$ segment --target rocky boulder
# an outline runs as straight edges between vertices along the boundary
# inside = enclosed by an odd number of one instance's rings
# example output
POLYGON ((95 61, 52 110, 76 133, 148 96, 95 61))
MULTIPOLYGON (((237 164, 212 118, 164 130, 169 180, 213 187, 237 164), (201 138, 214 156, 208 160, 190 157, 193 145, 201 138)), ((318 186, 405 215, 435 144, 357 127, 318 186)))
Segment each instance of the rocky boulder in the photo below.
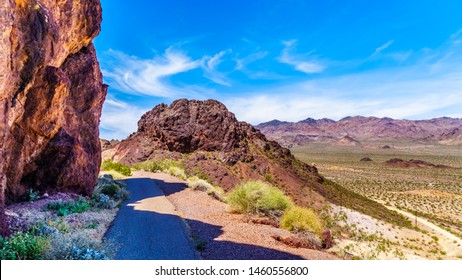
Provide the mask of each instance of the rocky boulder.
POLYGON ((0 204, 16 200, 30 188, 41 191, 69 191, 86 194, 90 194, 95 186, 101 159, 98 125, 107 88, 102 82, 102 77, 94 48, 91 41, 99 33, 102 16, 100 0, 61 1, 45 0, 11 0, 0 3, 0 142, 2 146, 0 152, 0 204))

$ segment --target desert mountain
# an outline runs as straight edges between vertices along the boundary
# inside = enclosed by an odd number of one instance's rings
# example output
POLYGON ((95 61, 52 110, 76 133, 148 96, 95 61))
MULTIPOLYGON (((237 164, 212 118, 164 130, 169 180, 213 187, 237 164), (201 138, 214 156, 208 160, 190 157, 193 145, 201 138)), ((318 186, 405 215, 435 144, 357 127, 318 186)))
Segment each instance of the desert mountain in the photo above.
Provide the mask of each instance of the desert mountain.
POLYGON ((327 142, 343 144, 348 143, 352 146, 355 141, 406 140, 432 142, 438 142, 442 144, 455 144, 460 143, 460 136, 462 128, 462 119, 449 118, 445 117, 428 120, 420 120, 416 121, 408 120, 397 120, 389 118, 382 118, 357 116, 355 117, 347 117, 337 121, 326 119, 321 119, 317 120, 309 118, 298 122, 284 122, 276 120, 260 124, 256 127, 270 139, 275 140, 285 145, 302 145, 313 142, 327 142), (353 141, 346 141, 351 138, 353 141))
POLYGON ((462 127, 457 127, 459 128, 455 128, 446 133, 444 133, 438 137, 437 138, 437 139, 440 144, 451 145, 461 145, 462 143, 462 127))
POLYGON ((248 123, 238 121, 233 113, 229 112, 223 104, 214 100, 201 101, 181 99, 173 102, 170 106, 162 103, 142 116, 138 124, 138 130, 113 148, 104 152, 103 156, 128 165, 149 160, 159 160, 165 158, 183 160, 187 173, 194 174, 199 173, 210 179, 212 183, 222 187, 226 190, 230 190, 243 180, 254 179, 266 180, 282 189, 293 198, 296 203, 313 207, 323 207, 328 201, 338 204, 342 204, 348 207, 377 216, 387 216, 382 214, 387 211, 384 207, 361 196, 355 194, 323 178, 318 172, 316 168, 300 161, 295 158, 288 149, 281 147, 277 142, 267 140, 263 134, 248 123))
POLYGON ((102 17, 102 12, 99 0, 61 1, 42 0, 38 1, 15 0, 17 1, 2 1, 0 5, 0 141, 0 203, 3 209, 4 202, 16 200, 29 189, 45 191, 72 191, 89 195, 95 186, 100 166, 99 120, 107 88, 102 82, 102 77, 92 42, 93 38, 99 34, 102 17))

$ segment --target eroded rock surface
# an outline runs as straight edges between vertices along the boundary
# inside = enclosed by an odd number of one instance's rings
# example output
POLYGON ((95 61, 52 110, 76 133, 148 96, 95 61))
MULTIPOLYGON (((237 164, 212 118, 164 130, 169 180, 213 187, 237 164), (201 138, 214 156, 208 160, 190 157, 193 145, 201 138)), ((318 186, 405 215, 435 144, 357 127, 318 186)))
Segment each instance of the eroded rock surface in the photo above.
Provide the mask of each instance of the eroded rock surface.
POLYGON ((63 1, 50 0, 7 0, 0 3, 0 127, 1 159, 0 164, 1 204, 16 200, 30 188, 42 191, 70 191, 86 194, 90 194, 95 184, 100 164, 100 147, 98 125, 107 88, 102 82, 102 77, 94 48, 91 41, 99 33, 102 16, 101 6, 99 0, 63 1))

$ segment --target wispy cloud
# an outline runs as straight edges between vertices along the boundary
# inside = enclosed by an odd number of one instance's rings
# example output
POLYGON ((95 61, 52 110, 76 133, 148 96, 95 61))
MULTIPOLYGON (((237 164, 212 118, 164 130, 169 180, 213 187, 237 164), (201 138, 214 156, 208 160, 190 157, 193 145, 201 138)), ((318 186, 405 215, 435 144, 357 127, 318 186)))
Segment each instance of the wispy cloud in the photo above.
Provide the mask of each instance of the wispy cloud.
POLYGON ((394 40, 390 40, 388 41, 382 45, 375 49, 374 53, 369 57, 374 57, 380 54, 386 49, 391 46, 394 42, 394 40))
POLYGON ((325 65, 311 55, 311 53, 305 54, 299 54, 295 53, 295 49, 297 40, 291 40, 289 41, 283 41, 284 48, 281 53, 282 54, 278 57, 278 61, 282 63, 288 64, 294 67, 295 70, 309 74, 320 73, 324 71, 326 67, 325 65))
POLYGON ((233 110, 238 118, 255 124, 277 118, 283 120, 295 121, 310 117, 320 118, 325 117, 337 119, 350 115, 370 115, 382 117, 419 119, 445 115, 456 117, 462 117, 462 111, 456 108, 462 108, 462 51, 457 43, 458 37, 451 40, 438 49, 418 52, 420 58, 416 59, 413 64, 371 70, 358 73, 325 78, 311 79, 307 81, 284 85, 277 88, 258 90, 246 93, 245 98, 237 97, 224 100, 228 107, 233 110))
POLYGON ((126 138, 130 134, 137 130, 137 122, 143 114, 151 108, 143 108, 118 100, 113 95, 109 94, 105 102, 103 108, 100 126, 101 133, 100 137, 106 139, 118 139, 120 140, 126 138))
POLYGON ((258 51, 245 56, 246 57, 236 59, 236 64, 235 69, 241 71, 247 69, 247 66, 252 63, 256 61, 260 60, 266 57, 266 56, 270 53, 266 51, 258 51))
POLYGON ((169 97, 174 98, 178 96, 189 96, 195 94, 187 89, 175 86, 169 82, 167 78, 176 74, 186 72, 199 67, 200 61, 191 59, 182 52, 174 49, 171 47, 166 50, 164 54, 150 59, 141 59, 134 56, 130 56, 118 51, 110 50, 104 53, 101 60, 103 74, 107 83, 112 87, 125 93, 141 95, 148 95, 162 97, 169 97))
POLYGON ((204 77, 218 84, 225 86, 231 86, 231 82, 230 81, 226 76, 226 74, 217 70, 218 65, 222 62, 223 62, 222 57, 232 52, 232 51, 233 50, 229 49, 220 52, 211 57, 209 56, 205 56, 201 61, 201 66, 204 71, 204 77))

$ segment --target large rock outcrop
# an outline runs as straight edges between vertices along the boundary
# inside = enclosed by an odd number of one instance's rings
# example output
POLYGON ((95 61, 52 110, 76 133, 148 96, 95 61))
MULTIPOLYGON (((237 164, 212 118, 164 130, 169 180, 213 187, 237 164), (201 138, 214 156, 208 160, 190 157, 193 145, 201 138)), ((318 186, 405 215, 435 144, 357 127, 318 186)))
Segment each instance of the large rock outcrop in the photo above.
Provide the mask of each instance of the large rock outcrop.
POLYGON ((288 149, 281 147, 276 141, 270 141, 258 130, 247 123, 238 121, 233 113, 229 112, 225 106, 218 101, 210 100, 203 101, 180 99, 170 105, 160 104, 150 111, 143 115, 138 124, 138 130, 113 148, 106 151, 102 155, 129 165, 147 160, 174 159, 181 160, 184 164, 186 172, 192 175, 198 175, 209 180, 227 191, 233 188, 242 181, 253 179, 265 180, 285 191, 297 204, 316 208, 320 208, 330 202, 343 205, 356 210, 370 214, 375 217, 391 217, 399 219, 388 212, 386 208, 377 203, 349 191, 336 184, 325 179, 318 173, 317 169, 295 158, 288 149))
POLYGON ((62 1, 56 0, 5 0, 0 3, 0 127, 1 159, 0 164, 1 204, 18 199, 29 188, 44 191, 72 191, 89 195, 95 185, 100 164, 100 147, 98 125, 107 88, 102 82, 102 78, 92 41, 99 32, 102 18, 102 12, 99 0, 62 1))

